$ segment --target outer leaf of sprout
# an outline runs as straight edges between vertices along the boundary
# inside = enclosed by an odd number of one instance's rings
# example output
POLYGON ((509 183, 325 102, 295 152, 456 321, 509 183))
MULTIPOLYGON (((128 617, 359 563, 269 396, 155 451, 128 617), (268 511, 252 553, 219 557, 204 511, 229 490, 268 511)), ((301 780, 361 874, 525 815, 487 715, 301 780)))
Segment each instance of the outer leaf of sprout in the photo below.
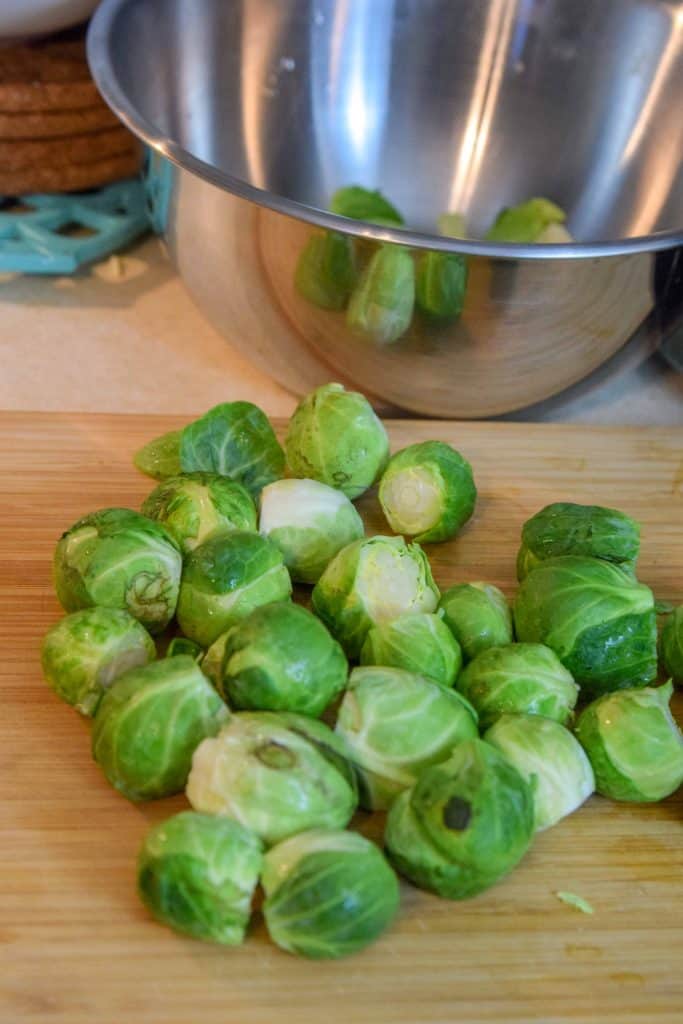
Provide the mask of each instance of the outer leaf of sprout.
POLYGON ((93 715, 106 689, 119 676, 131 668, 145 664, 157 657, 154 642, 140 623, 124 610, 98 607, 76 611, 59 621, 48 632, 41 647, 41 663, 46 680, 59 697, 88 717, 93 715))
POLYGON ((341 491, 314 480, 287 479, 268 485, 261 494, 260 515, 260 532, 278 546, 293 580, 306 583, 315 583, 332 559, 343 547, 365 535, 362 519, 350 501, 341 491))
POLYGON ((395 532, 416 538, 419 543, 437 542, 449 539, 468 521, 474 511, 477 493, 470 464, 460 453, 444 442, 428 441, 408 446, 392 456, 380 482, 379 500, 388 523, 395 532))
POLYGON ((598 793, 616 800, 650 802, 658 801, 676 791, 683 781, 683 737, 671 713, 669 705, 674 687, 670 681, 661 687, 621 691, 604 695, 585 708, 576 722, 576 734, 587 753, 593 767, 598 793))
POLYGON ((95 717, 92 736, 93 755, 112 785, 131 800, 146 800, 170 795, 181 791, 187 779, 194 750, 203 739, 216 733, 229 715, 228 709, 191 658, 181 655, 150 663, 146 667, 133 669, 118 678, 102 698, 95 717))
POLYGON ((371 626, 390 621, 405 613, 435 611, 439 596, 426 556, 418 544, 406 544, 402 537, 386 537, 378 536, 354 542, 341 550, 330 563, 313 590, 312 599, 313 609, 344 648, 349 658, 357 658, 371 626))
POLYGON ((386 929, 398 910, 399 890, 397 878, 377 847, 359 834, 345 831, 316 829, 286 840, 269 851, 265 858, 262 882, 266 896, 263 912, 271 938, 284 950, 313 958, 336 958, 356 952, 370 944, 386 929))
POLYGON ((380 476, 389 458, 389 442, 385 428, 365 397, 359 393, 346 391, 342 384, 330 383, 315 390, 302 399, 290 420, 285 443, 288 466, 291 476, 302 479, 312 479, 341 490, 351 501, 361 496, 380 476))
POLYGON ((178 544, 163 526, 134 511, 123 509, 106 509, 86 516, 75 523, 61 538, 56 547, 54 559, 54 583, 60 603, 69 612, 98 605, 126 610, 153 634, 164 629, 174 614, 177 602, 182 561, 178 544))
POLYGON ((412 256, 408 250, 396 245, 382 245, 372 256, 363 271, 360 279, 350 298, 347 313, 347 324, 352 331, 369 339, 377 345, 392 344, 404 335, 411 323, 415 301, 415 268, 412 256))
POLYGON ((579 690, 570 673, 551 649, 542 644, 530 643, 514 643, 503 646, 487 648, 471 660, 456 680, 457 689, 471 702, 478 712, 482 726, 486 728, 504 714, 524 713, 544 716, 563 724, 569 720, 577 700, 579 690))
POLYGON ((529 783, 533 791, 535 830, 539 831, 552 826, 578 808, 594 792, 595 782, 591 765, 581 745, 569 731, 557 722, 537 714, 504 714, 485 732, 484 739, 499 750, 529 783))
POLYGON ((649 588, 637 581, 631 571, 598 558, 567 555, 544 560, 522 581, 514 605, 515 628, 518 640, 542 643, 552 648, 587 696, 593 696, 616 689, 643 686, 654 679, 657 673, 656 624, 653 595, 649 588))
POLYGON ((309 302, 322 309, 339 311, 345 308, 352 291, 357 281, 357 270, 353 239, 348 236, 335 232, 313 235, 300 255, 295 276, 295 282, 298 292, 309 302))
POLYGON ((344 739, 357 773, 361 805, 369 810, 387 809, 399 793, 412 785, 426 767, 446 759, 457 743, 478 736, 476 711, 461 695, 422 677, 399 669, 378 666, 359 668, 353 671, 339 711, 336 730, 344 739))
POLYGON ((178 931, 200 939, 232 946, 242 943, 250 917, 252 896, 257 884, 262 863, 262 846, 257 837, 235 821, 185 810, 152 828, 145 838, 138 859, 138 891, 141 899, 156 919, 178 931))
POLYGON ((194 550, 187 558, 184 566, 177 611, 178 622, 183 633, 206 649, 226 630, 248 616, 256 608, 275 601, 287 600, 291 594, 291 581, 279 550, 273 543, 257 534, 234 531, 230 533, 211 538, 194 550))

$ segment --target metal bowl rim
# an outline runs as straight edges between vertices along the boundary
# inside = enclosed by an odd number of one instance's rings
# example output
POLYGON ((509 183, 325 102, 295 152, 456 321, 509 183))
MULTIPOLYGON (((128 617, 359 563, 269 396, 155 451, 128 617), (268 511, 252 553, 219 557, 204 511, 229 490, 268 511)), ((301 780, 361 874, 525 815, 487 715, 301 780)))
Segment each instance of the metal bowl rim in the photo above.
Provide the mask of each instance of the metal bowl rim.
POLYGON ((617 256, 662 250, 683 245, 683 227, 617 241, 607 241, 541 244, 496 243, 448 238, 403 228, 381 227, 337 215, 252 185, 198 158, 167 136, 163 135, 129 100, 116 75, 110 57, 109 40, 113 23, 120 9, 131 0, 101 0, 89 26, 87 37, 87 52, 91 73, 104 99, 124 124, 148 146, 177 166, 234 195, 279 213, 323 228, 377 241, 426 249, 502 259, 574 259, 617 256))

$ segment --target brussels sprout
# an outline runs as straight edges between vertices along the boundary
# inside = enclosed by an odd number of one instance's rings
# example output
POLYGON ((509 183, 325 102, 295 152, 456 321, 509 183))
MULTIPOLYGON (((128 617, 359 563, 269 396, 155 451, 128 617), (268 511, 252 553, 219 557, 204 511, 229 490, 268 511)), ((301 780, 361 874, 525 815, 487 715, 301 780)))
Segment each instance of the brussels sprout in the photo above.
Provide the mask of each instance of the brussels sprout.
POLYGON ((345 765, 342 741, 319 721, 294 715, 282 715, 266 712, 237 712, 214 739, 204 740, 195 751, 186 791, 189 801, 195 809, 236 819, 271 845, 307 829, 319 827, 342 828, 348 823, 356 808, 357 796, 351 769, 345 765), (315 727, 317 736, 325 735, 325 742, 313 742, 306 733, 315 727))
POLYGON ((522 544, 518 558, 518 579, 522 580, 533 568, 548 558, 566 555, 578 555, 596 557, 620 565, 624 568, 634 570, 639 551, 640 539, 640 528, 638 523, 620 511, 599 506, 587 506, 570 503, 555 503, 545 507, 525 523, 522 529, 522 544))
POLYGON ((415 302, 419 311, 427 318, 438 323, 449 322, 460 316, 464 305, 468 278, 468 267, 466 259, 458 254, 433 251, 425 251, 418 259, 416 269, 415 292, 415 302))
POLYGON ((628 571, 601 559, 568 555, 544 560, 522 582, 514 604, 514 617, 517 637, 520 641, 541 642, 552 648, 586 695, 595 696, 607 691, 645 685, 655 678, 657 670, 656 619, 652 592, 628 571))
POLYGON ((417 885, 449 899, 463 899, 481 892, 496 882, 516 865, 529 847, 533 833, 533 798, 531 789, 516 769, 493 747, 478 738, 459 743, 449 760, 425 769, 414 786, 397 797, 388 814, 385 841, 390 859, 400 872, 417 885))
POLYGON ((239 945, 243 940, 250 916, 252 897, 258 881, 263 859, 261 841, 237 822, 186 810, 155 826, 146 836, 138 858, 138 892, 143 902, 157 920, 193 937, 232 946, 239 945))
POLYGON ((216 689, 220 688, 222 677, 222 668, 226 642, 230 628, 219 635, 215 641, 210 645, 199 662, 202 672, 212 683, 216 689))
POLYGON ((661 633, 660 644, 660 656, 665 672, 673 678, 676 683, 683 684, 683 605, 680 605, 666 621, 661 633))
POLYGON ((388 622, 372 627, 367 634, 360 653, 360 664, 394 667, 424 676, 447 688, 452 686, 462 666, 462 657, 459 645, 439 615, 432 613, 408 613, 388 622))
POLYGON ((179 432, 170 433, 152 441, 137 453, 134 460, 137 467, 157 479, 181 473, 208 472, 228 477, 242 484, 256 498, 263 487, 284 474, 284 453, 265 414, 250 402, 238 401, 217 405, 179 432))
POLYGON ((315 234, 310 238, 299 259, 295 276, 295 284, 298 291, 307 301, 320 308, 339 311, 344 309, 357 280, 357 270, 353 239, 337 232, 326 232, 322 234, 315 234))
POLYGON ((330 209, 333 213, 349 218, 368 221, 374 223, 379 222, 401 226, 404 222, 402 216, 394 206, 378 191, 369 190, 360 186, 349 186, 341 188, 334 193, 330 202, 330 209))
POLYGON ((683 738, 669 707, 674 687, 670 681, 661 687, 629 690, 606 694, 587 706, 578 717, 575 731, 591 762, 595 776, 597 793, 619 801, 652 802, 660 800, 675 792, 683 782, 683 738))
POLYGON ((570 732, 556 721, 536 714, 503 714, 484 735, 485 741, 497 748, 531 786, 533 793, 535 831, 549 828, 581 806, 595 790, 595 781, 590 763, 581 745, 570 732))
POLYGON ((175 657, 181 655, 189 655, 194 661, 198 663, 202 661, 204 657, 204 651, 199 645, 185 637, 179 636, 172 638, 166 651, 166 657, 175 657))
POLYGON ((542 715, 563 724, 569 720, 578 697, 579 689, 571 675, 551 649, 539 643, 512 643, 507 645, 489 648, 481 652, 465 667, 456 680, 456 688, 471 702, 478 712, 482 728, 486 728, 502 715, 510 713, 524 713, 542 715))
POLYGON ((347 313, 347 324, 352 331, 369 338, 377 344, 391 344, 398 340, 410 327, 415 301, 415 267, 411 253, 407 250, 395 245, 382 245, 372 256, 363 270, 359 281, 350 297, 347 313))
POLYGON ((509 605, 501 591, 493 585, 481 582, 454 585, 442 594, 438 609, 443 612, 444 621, 460 645, 464 661, 470 660, 482 651, 494 646, 501 646, 513 642, 512 617, 509 605))
POLYGON ((256 531, 256 511, 252 498, 242 485, 226 477, 211 473, 197 472, 171 477, 160 484, 148 497, 142 505, 142 512, 151 519, 161 522, 177 541, 183 554, 187 554, 211 536, 236 530, 256 531))
POLYGON ((419 543, 443 541, 453 536, 471 516, 474 510, 477 493, 470 464, 451 445, 438 441, 428 441, 411 445, 394 454, 382 476, 379 488, 379 501, 389 525, 395 532, 415 537, 419 543))
POLYGON ((374 625, 390 621, 407 612, 434 612, 439 599, 439 592, 433 580, 428 560, 418 544, 407 545, 402 537, 386 537, 378 536, 355 542, 342 549, 331 562, 314 588, 312 595, 313 609, 343 646, 349 658, 357 658, 369 629, 374 625))
POLYGON ((177 620, 184 634, 204 648, 210 646, 221 633, 247 616, 258 606, 287 599, 291 594, 291 581, 280 552, 274 544, 257 534, 236 531, 231 533, 211 538, 197 548, 188 556, 184 567, 177 610, 177 620))
POLYGON ((126 610, 151 633, 158 633, 167 626, 175 611, 178 598, 182 560, 177 542, 163 526, 134 511, 114 508, 95 512, 78 520, 59 540, 54 555, 54 579, 58 599, 66 611, 70 612, 98 605, 126 610))
POLYGON ((227 708, 190 656, 176 656, 130 670, 116 680, 103 696, 95 715, 92 739, 92 753, 110 783, 128 798, 137 801, 167 796, 181 791, 187 779, 194 750, 205 737, 215 735, 229 715, 227 708))
POLYGON ((394 668, 366 667, 353 670, 339 712, 336 731, 345 741, 359 781, 361 805, 368 810, 387 809, 397 794, 411 786, 425 767, 445 759, 458 742, 478 736, 476 712, 462 696, 418 675, 394 668))
POLYGON ((261 495, 260 516, 260 532, 276 544, 293 579, 305 583, 315 583, 331 560, 341 548, 365 535, 362 519, 350 501, 342 492, 315 480, 289 479, 274 482, 264 489, 261 495))
POLYGON ((373 843, 357 833, 339 830, 315 829, 290 838, 270 850, 265 856, 262 883, 266 897, 263 912, 270 936, 277 945, 290 952, 313 958, 338 958, 361 950, 375 940, 388 927, 398 910, 400 893, 397 878, 381 853, 373 843))
POLYGON ((119 609, 95 607, 72 613, 54 625, 44 638, 41 650, 42 669, 47 682, 60 698, 89 718, 93 715, 106 688, 119 676, 131 668, 145 664, 157 657, 154 642, 139 622, 126 612, 119 609))
POLYGON ((566 213, 558 206, 545 198, 534 198, 516 206, 503 209, 486 235, 486 239, 493 242, 514 243, 535 243, 541 241, 540 237, 550 225, 563 223, 566 219, 566 213))
POLYGON ((384 469, 389 457, 389 443, 385 428, 364 396, 356 392, 347 392, 341 384, 332 383, 321 387, 308 394, 299 404, 290 421, 285 442, 287 463, 292 476, 300 478, 313 479, 339 489, 351 500, 359 497, 372 485, 384 469))
POLYGON ((180 474, 182 470, 180 459, 180 445, 181 431, 172 431, 152 440, 137 452, 134 457, 134 465, 143 473, 155 479, 160 480, 180 474))
POLYGON ((330 635, 324 625, 306 609, 291 603, 274 603, 259 608, 227 633, 218 689, 235 708, 251 710, 290 711, 317 717, 344 688, 348 672, 348 665, 341 647, 330 635))

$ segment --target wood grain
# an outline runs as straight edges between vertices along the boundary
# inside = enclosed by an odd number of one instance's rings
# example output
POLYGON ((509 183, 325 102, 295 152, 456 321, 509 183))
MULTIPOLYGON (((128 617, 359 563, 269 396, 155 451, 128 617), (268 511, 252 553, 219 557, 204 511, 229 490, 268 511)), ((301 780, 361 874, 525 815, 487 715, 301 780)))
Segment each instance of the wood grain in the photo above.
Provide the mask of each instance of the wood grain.
MULTIPOLYGON (((681 794, 655 806, 619 805, 595 797, 577 814, 537 838, 532 850, 511 877, 474 900, 451 904, 404 885, 402 913, 394 928, 373 948, 344 962, 312 963, 288 956, 271 945, 258 918, 245 946, 232 952, 179 937, 152 922, 135 896, 135 856, 146 828, 184 806, 183 797, 135 807, 112 791, 89 756, 88 726, 48 691, 40 676, 38 649, 41 635, 61 615, 49 581, 54 541, 81 514, 110 504, 137 507, 152 485, 131 466, 131 453, 151 436, 180 425, 170 417, 3 414, 0 418, 0 477, 3 496, 0 597, 2 711, 0 753, 0 1021, 6 1024, 271 1024, 275 1022, 378 1024, 528 1024, 534 1020, 547 1024, 680 1024, 683 1014, 683 863, 681 794), (595 906, 595 915, 587 917, 556 901, 557 889, 576 891, 595 906)), ((546 502, 557 499, 602 502, 623 508, 644 524, 640 576, 664 599, 683 601, 683 445, 680 431, 487 424, 396 422, 390 426, 393 447, 436 436, 455 444, 473 463, 481 497, 475 518, 456 541, 430 549, 437 581, 444 587, 460 580, 486 578, 513 594, 515 556, 521 523, 546 502)), ((360 503, 371 532, 383 531, 374 495, 360 503)), ((381 819, 358 818, 362 830, 378 837, 381 819)))

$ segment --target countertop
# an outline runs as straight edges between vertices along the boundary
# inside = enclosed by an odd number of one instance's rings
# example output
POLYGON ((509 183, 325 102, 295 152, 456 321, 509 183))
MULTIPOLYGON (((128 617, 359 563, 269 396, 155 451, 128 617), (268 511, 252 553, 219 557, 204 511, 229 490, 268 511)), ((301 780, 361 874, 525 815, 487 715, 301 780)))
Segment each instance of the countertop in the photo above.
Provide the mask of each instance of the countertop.
MULTIPOLYGON (((3 275, 0 286, 0 409, 20 410, 197 414, 219 402, 239 398, 256 402, 271 416, 289 416, 297 398, 253 367, 216 332, 194 306, 156 239, 147 238, 118 260, 106 262, 74 277, 43 278, 3 275)), ((659 355, 647 352, 637 338, 589 380, 554 399, 506 418, 518 420, 683 426, 683 374, 676 373, 659 355)))

